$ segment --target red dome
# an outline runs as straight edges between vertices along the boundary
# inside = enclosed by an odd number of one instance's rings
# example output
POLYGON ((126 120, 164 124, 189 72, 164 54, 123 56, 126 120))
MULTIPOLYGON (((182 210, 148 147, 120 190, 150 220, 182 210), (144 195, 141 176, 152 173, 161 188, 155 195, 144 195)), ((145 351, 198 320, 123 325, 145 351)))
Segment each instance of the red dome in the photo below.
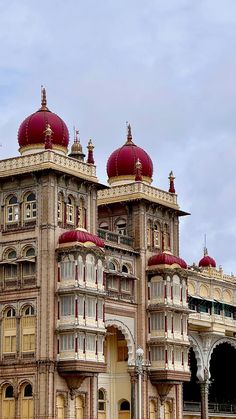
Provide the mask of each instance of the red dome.
POLYGON ((178 257, 168 253, 162 252, 164 253, 157 254, 152 256, 148 261, 148 266, 159 265, 169 265, 178 264, 181 268, 186 269, 187 269, 187 265, 185 261, 182 259, 178 257))
POLYGON ((129 125, 128 130, 127 142, 124 145, 113 152, 109 158, 107 164, 107 173, 109 178, 122 177, 129 176, 127 177, 133 176, 135 180, 136 168, 136 164, 138 160, 140 161, 142 166, 141 173, 142 177, 147 177, 151 180, 153 173, 153 166, 152 161, 148 154, 141 148, 135 145, 132 140, 131 129, 129 125))
POLYGON ((44 149, 45 141, 45 130, 48 123, 52 131, 51 141, 52 143, 52 148, 56 147, 61 148, 67 149, 69 141, 69 134, 68 129, 66 125, 62 119, 57 115, 49 110, 46 105, 46 93, 43 88, 42 95, 42 105, 40 109, 36 112, 27 117, 21 124, 19 128, 18 135, 18 142, 21 149, 28 146, 34 147, 34 145, 41 145, 44 149))
POLYGON ((61 234, 59 238, 59 244, 71 243, 72 242, 86 243, 90 242, 99 247, 104 247, 104 241, 97 236, 87 232, 88 231, 78 230, 80 229, 76 230, 73 230, 67 231, 61 234))
POLYGON ((199 262, 199 267, 210 267, 210 266, 214 268, 216 268, 216 262, 212 257, 208 256, 206 248, 204 252, 204 256, 199 262))

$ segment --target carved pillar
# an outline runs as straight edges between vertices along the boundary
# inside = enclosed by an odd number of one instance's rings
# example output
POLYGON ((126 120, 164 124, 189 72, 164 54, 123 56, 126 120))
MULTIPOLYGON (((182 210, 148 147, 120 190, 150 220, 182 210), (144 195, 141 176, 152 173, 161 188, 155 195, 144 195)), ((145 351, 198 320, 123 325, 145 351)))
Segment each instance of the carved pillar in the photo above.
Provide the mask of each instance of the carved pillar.
POLYGON ((207 419, 209 418, 208 413, 208 398, 209 386, 209 382, 210 381, 207 380, 199 382, 200 387, 201 401, 201 419, 207 419))
POLYGON ((97 399, 98 391, 98 376, 99 375, 95 374, 90 378, 90 414, 91 418, 96 419, 97 419, 98 415, 98 397, 97 399))
POLYGON ((131 391, 131 419, 136 419, 136 381, 137 381, 135 372, 130 372, 131 391))

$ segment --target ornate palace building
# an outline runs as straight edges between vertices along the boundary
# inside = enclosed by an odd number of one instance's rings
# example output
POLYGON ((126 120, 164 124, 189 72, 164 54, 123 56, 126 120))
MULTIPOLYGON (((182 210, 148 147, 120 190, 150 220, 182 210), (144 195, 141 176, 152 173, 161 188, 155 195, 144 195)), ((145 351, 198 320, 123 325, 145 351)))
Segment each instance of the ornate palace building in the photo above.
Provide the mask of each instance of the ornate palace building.
POLYGON ((125 143, 112 153, 107 162, 108 186, 100 184, 96 175, 92 140, 88 142, 86 157, 77 132, 68 155, 69 133, 63 120, 48 109, 45 89, 42 89, 41 108, 23 121, 18 132, 19 156, 0 161, 0 199, 1 203, 0 260, 0 310, 1 328, 0 351, 0 417, 4 419, 53 419, 197 419, 236 417, 236 397, 233 380, 235 375, 236 309, 235 278, 224 274, 222 268, 217 269, 215 261, 205 253, 198 265, 189 266, 179 256, 179 217, 189 215, 178 206, 173 173, 169 174, 169 191, 163 191, 152 185, 153 165, 149 155, 134 143, 129 125, 125 143))

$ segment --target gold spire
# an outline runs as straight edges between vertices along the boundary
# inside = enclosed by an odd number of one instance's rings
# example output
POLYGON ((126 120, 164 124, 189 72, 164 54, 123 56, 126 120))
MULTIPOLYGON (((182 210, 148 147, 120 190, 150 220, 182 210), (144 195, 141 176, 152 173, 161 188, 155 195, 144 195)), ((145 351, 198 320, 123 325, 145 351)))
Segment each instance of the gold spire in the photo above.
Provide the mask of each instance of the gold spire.
POLYGON ((133 144, 132 139, 132 134, 131 127, 130 123, 127 122, 127 139, 126 144, 133 144))
POLYGON ((91 138, 88 143, 87 147, 89 151, 93 151, 94 147, 91 138))
POLYGON ((41 84, 41 106, 40 110, 43 111, 48 111, 47 104, 46 91, 45 86, 44 88, 41 84))

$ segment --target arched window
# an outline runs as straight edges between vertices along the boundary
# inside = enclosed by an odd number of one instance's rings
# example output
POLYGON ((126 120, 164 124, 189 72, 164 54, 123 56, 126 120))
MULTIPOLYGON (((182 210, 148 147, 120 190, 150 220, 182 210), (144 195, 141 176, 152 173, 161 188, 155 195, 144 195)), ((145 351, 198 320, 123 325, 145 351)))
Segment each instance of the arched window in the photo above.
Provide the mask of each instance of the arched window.
POLYGON ((16 196, 10 196, 6 201, 6 222, 9 223, 18 223, 19 219, 19 204, 16 196))
POLYGON ((102 285, 103 283, 103 265, 102 260, 99 259, 97 265, 97 281, 99 285, 102 285))
POLYGON ((25 278, 35 276, 36 272, 36 265, 34 257, 33 260, 32 257, 35 256, 35 249, 32 247, 27 247, 24 251, 24 256, 29 260, 23 260, 22 267, 22 274, 23 278, 25 278))
POLYGON ((61 395, 57 395, 56 400, 56 418, 59 419, 64 419, 65 417, 65 400, 63 396, 61 395))
POLYGON ((116 223, 116 230, 118 234, 123 235, 127 235, 127 224, 125 219, 119 219, 116 223))
POLYGON ((68 258, 60 262, 61 274, 61 279, 64 280, 75 280, 75 262, 72 258, 68 258))
MULTIPOLYGON (((119 412, 129 412, 130 410, 130 405, 129 401, 125 400, 124 400, 120 402, 119 405, 119 412)), ((120 417, 122 417, 121 415, 120 417)))
POLYGON ((83 417, 83 410, 84 412, 83 405, 83 400, 81 396, 77 396, 75 399, 75 419, 83 419, 84 415, 83 417))
POLYGON ((58 222, 63 222, 63 212, 64 208, 63 201, 63 197, 62 193, 59 193, 58 196, 58 222))
POLYGON ((20 322, 21 328, 21 351, 24 353, 30 352, 34 352, 35 350, 35 322, 36 324, 35 311, 33 307, 34 306, 27 306, 22 310, 22 314, 20 322))
POLYGON ((83 284, 84 280, 84 263, 82 258, 79 254, 77 264, 78 277, 78 280, 80 284, 83 284))
POLYGON ((3 353, 6 354, 12 354, 16 352, 16 317, 15 309, 13 308, 7 308, 4 313, 3 324, 3 353))
POLYGON ((13 249, 8 250, 5 254, 6 254, 6 258, 10 260, 18 258, 17 257, 17 255, 15 250, 13 249))
POLYGON ((109 262, 109 270, 113 270, 116 271, 117 269, 116 270, 116 266, 113 262, 109 262))
POLYGON ((69 224, 73 224, 74 226, 75 220, 75 205, 74 198, 71 196, 69 196, 68 199, 66 206, 66 222, 69 224))
POLYGON ((148 220, 147 225, 147 245, 150 246, 152 245, 152 229, 151 222, 152 221, 148 220))
POLYGON ((127 265, 123 264, 122 267, 122 272, 125 273, 129 273, 129 269, 128 269, 127 265))
POLYGON ((98 392, 98 411, 99 419, 101 419, 105 418, 106 406, 106 400, 105 391, 103 389, 99 389, 98 392))
POLYGON ((35 250, 32 246, 31 248, 27 248, 25 252, 25 256, 28 257, 35 256, 35 250))
POLYGON ((103 229, 104 230, 109 230, 109 226, 107 222, 101 222, 99 226, 99 228, 103 229))
POLYGON ((153 234, 153 244, 155 248, 159 248, 161 243, 159 242, 161 241, 160 234, 160 227, 159 223, 155 223, 154 225, 153 234))
POLYGON ((169 226, 166 224, 165 223, 164 230, 164 249, 162 250, 170 250, 170 237, 169 226))
POLYGON ((3 392, 2 411, 1 417, 4 419, 6 418, 9 419, 14 419, 15 417, 15 406, 14 393, 13 386, 11 385, 7 385, 9 386, 6 386, 3 392))
POLYGON ((14 261, 17 257, 16 251, 14 249, 10 249, 6 251, 4 255, 4 259, 6 258, 7 260, 5 265, 4 263, 4 276, 5 280, 17 279, 17 265, 15 261, 14 261), (10 262, 7 262, 8 261, 10 262))
POLYGON ((95 259, 93 255, 90 254, 86 256, 86 282, 94 283, 94 285, 96 280, 95 275, 95 259))
POLYGON ((36 196, 35 194, 31 192, 26 195, 24 201, 24 220, 34 220, 36 217, 37 213, 36 196))
POLYGON ((84 200, 81 198, 80 197, 79 203, 79 207, 78 222, 78 226, 82 228, 86 228, 86 210, 84 200))
POLYGON ((31 419, 35 417, 34 412, 34 407, 33 392, 31 384, 25 384, 21 389, 20 411, 21 413, 20 417, 24 418, 25 419, 31 419))

